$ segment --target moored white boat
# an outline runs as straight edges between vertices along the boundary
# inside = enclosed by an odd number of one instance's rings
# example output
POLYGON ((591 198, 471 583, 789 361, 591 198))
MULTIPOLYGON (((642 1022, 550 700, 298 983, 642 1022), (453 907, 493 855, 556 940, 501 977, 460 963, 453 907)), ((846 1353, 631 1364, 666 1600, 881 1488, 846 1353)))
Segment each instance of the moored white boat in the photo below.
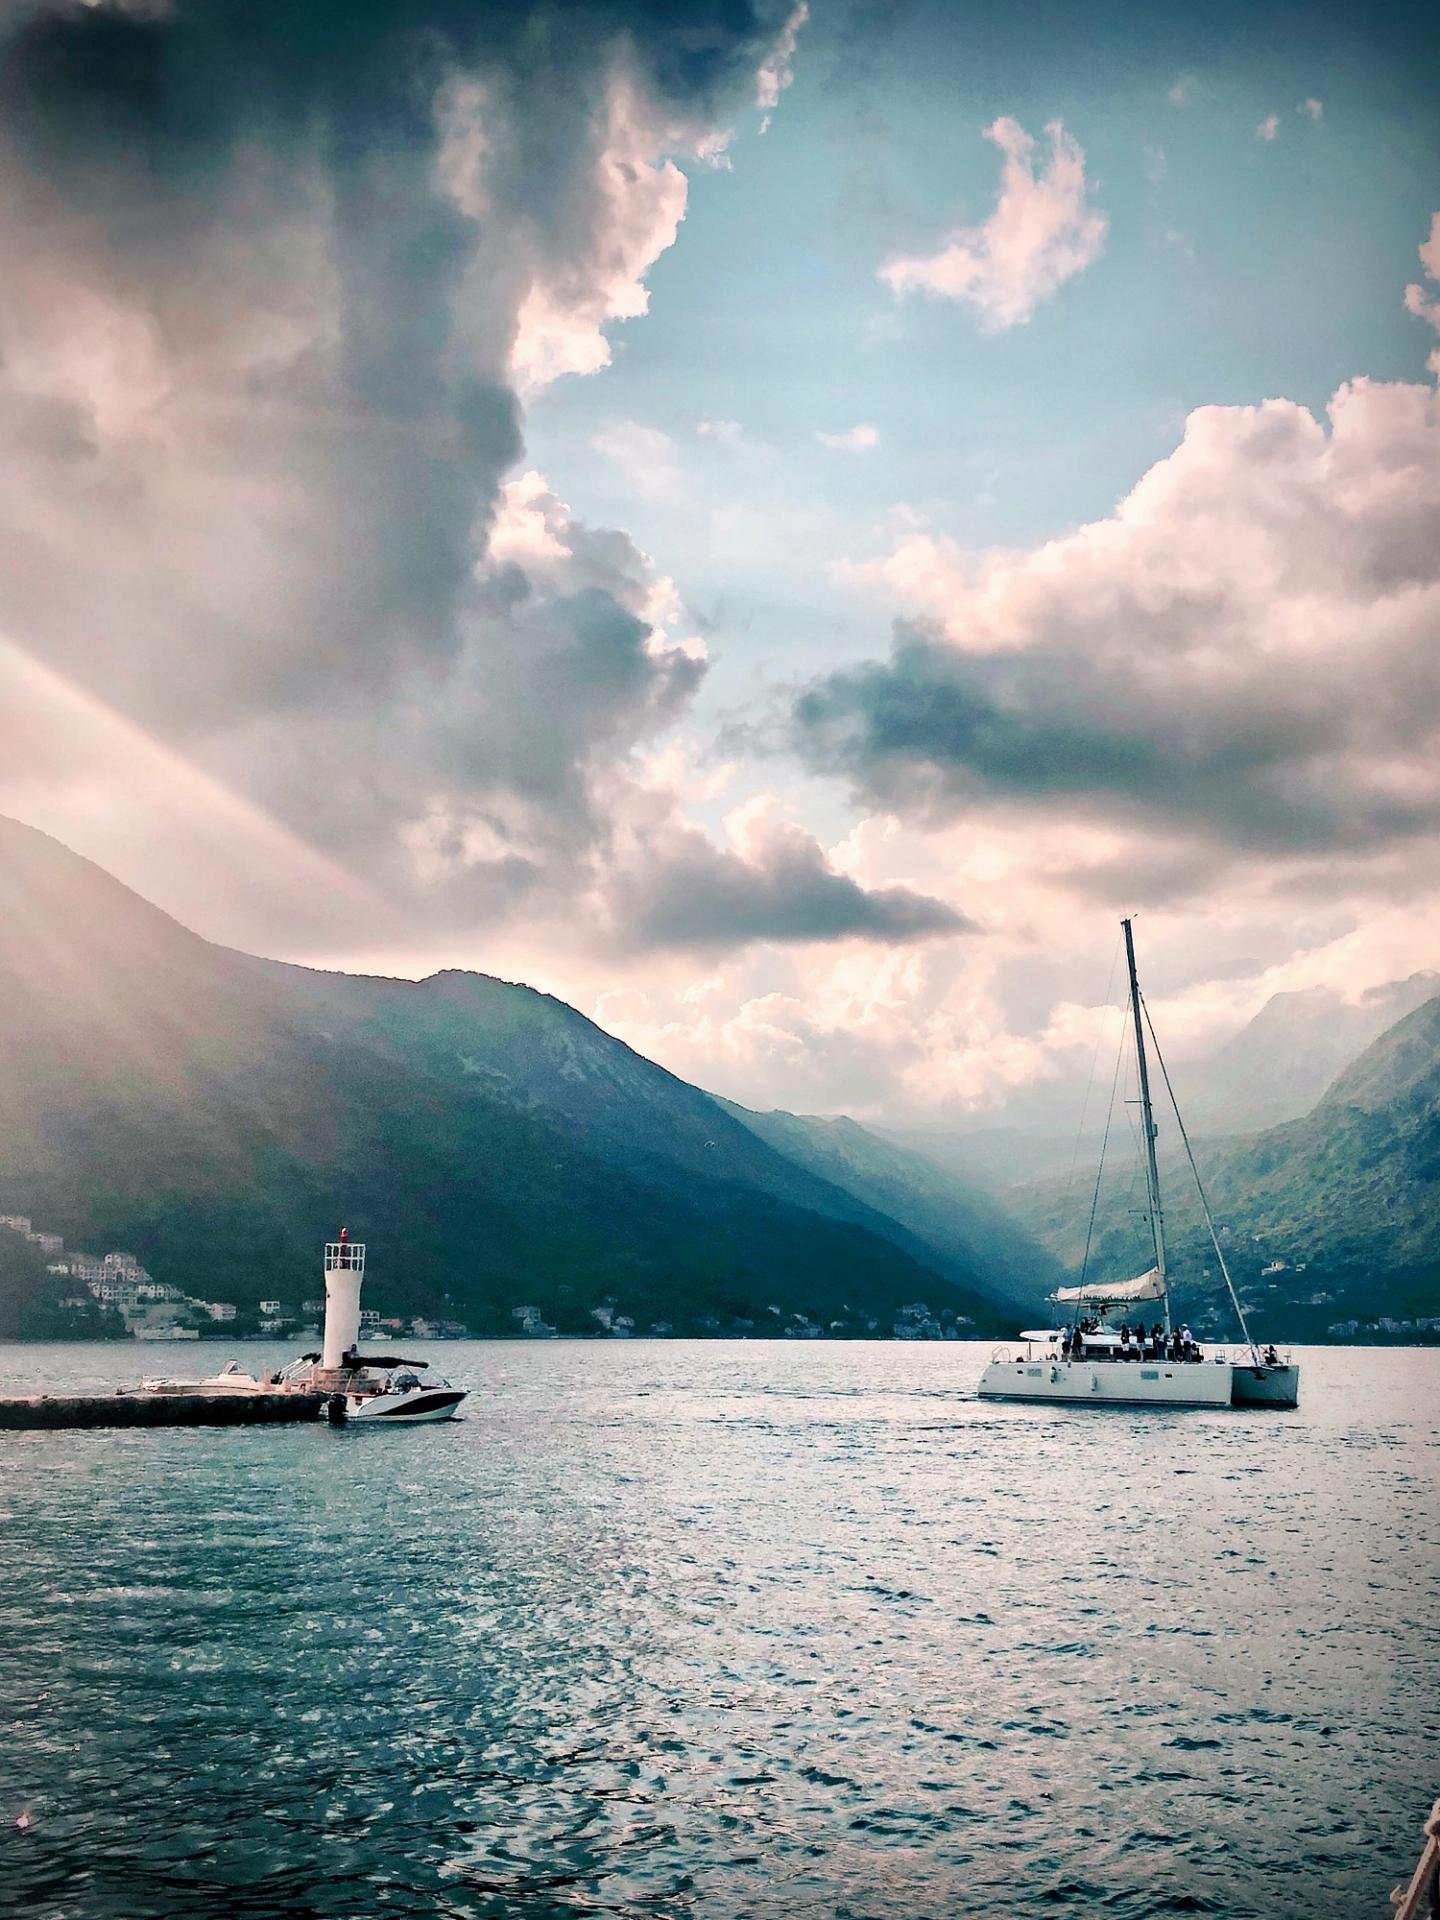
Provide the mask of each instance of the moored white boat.
MULTIPOLYGON (((468 1394, 437 1374, 430 1374, 428 1362, 388 1356, 363 1356, 347 1353, 343 1366, 327 1377, 320 1390, 327 1392, 326 1415, 334 1425, 357 1420, 411 1425, 426 1424, 453 1418, 468 1394)), ((290 1371, 310 1389, 323 1370, 313 1367, 314 1356, 308 1356, 290 1371)))
POLYGON ((219 1373, 200 1379, 186 1381, 169 1378, 148 1378, 141 1381, 139 1391, 166 1395, 185 1394, 251 1394, 277 1391, 276 1382, 271 1378, 262 1379, 243 1370, 237 1361, 231 1360, 219 1373))
POLYGON ((400 1370, 381 1376, 376 1391, 367 1390, 362 1373, 360 1389, 344 1394, 344 1410, 332 1403, 331 1418, 410 1425, 431 1423, 454 1418, 466 1394, 438 1376, 422 1380, 408 1368, 415 1363, 405 1363, 400 1370))
POLYGON ((365 1245, 351 1241, 345 1228, 337 1241, 325 1247, 326 1310, 322 1351, 304 1354, 277 1373, 258 1378, 232 1360, 217 1374, 198 1380, 153 1378, 142 1381, 139 1392, 159 1395, 300 1394, 323 1396, 324 1411, 334 1424, 356 1421, 394 1426, 428 1424, 453 1418, 468 1394, 430 1371, 427 1360, 359 1355, 360 1297, 365 1265, 365 1245))
POLYGON ((357 1350, 360 1293, 364 1275, 366 1246, 349 1240, 348 1230, 342 1228, 339 1239, 325 1248, 326 1313, 322 1353, 302 1356, 284 1375, 307 1390, 325 1393, 327 1417, 336 1425, 353 1421, 394 1426, 429 1424, 453 1418, 467 1395, 438 1375, 429 1375, 428 1362, 389 1356, 363 1356, 357 1350))
MULTIPOLYGON (((1175 1112, 1214 1252, 1230 1295, 1245 1343, 1239 1353, 1205 1352, 1185 1329, 1172 1326, 1163 1215, 1145 1040, 1148 1021, 1136 974, 1132 923, 1122 921, 1129 975, 1130 1000, 1154 1265, 1141 1275, 1116 1281, 1089 1281, 1056 1290, 1049 1298, 1067 1309, 1066 1326, 1020 1333, 1018 1351, 996 1350, 976 1389, 980 1398, 1075 1404, 1166 1407, 1297 1406, 1300 1369, 1270 1347, 1263 1350, 1253 1341, 1221 1247, 1178 1107, 1175 1112), (1145 1327, 1145 1308, 1159 1309, 1162 1318, 1145 1327), (1113 1323, 1117 1312, 1126 1315, 1118 1329, 1113 1323)), ((1161 1069, 1173 1105, 1173 1092, 1161 1058, 1161 1069)))

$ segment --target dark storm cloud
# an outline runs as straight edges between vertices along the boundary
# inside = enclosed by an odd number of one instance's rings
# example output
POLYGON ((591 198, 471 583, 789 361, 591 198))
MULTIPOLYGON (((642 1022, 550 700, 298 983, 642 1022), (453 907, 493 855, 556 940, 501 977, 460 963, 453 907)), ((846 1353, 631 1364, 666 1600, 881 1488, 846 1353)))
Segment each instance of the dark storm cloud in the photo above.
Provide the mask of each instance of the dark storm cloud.
MULTIPOLYGON (((686 189, 668 155, 703 150, 743 100, 792 12, 787 0, 307 0, 52 0, 10 9, 0 40, 0 637, 344 863, 356 865, 406 915, 457 926, 528 901, 604 901, 619 837, 633 870, 659 868, 645 833, 676 839, 678 815, 626 783, 633 750, 682 712, 705 671, 702 653, 656 627, 656 571, 622 531, 589 529, 538 483, 507 506, 502 489, 523 448, 520 382, 603 365, 605 318, 637 310, 636 282, 674 236, 686 189)), ((909 896, 874 896, 829 871, 814 861, 748 874, 735 856, 713 854, 704 941, 932 931, 945 911, 909 896)), ((16 713, 0 717, 0 753, 34 785, 84 776, 16 713)), ((657 893, 650 906, 659 939, 674 932, 657 893)))
POLYGON ((1304 777, 1304 767, 1334 752, 1344 740, 1339 717, 1318 704, 1256 707, 1252 685, 1233 701, 1225 689, 1176 688, 1173 701, 1135 684, 1124 660, 1100 662, 1065 645, 1038 644, 1021 654, 972 655, 914 624, 898 623, 890 662, 831 675, 798 699, 794 716, 801 740, 816 765, 844 771, 877 803, 943 817, 984 796, 1048 803, 1092 800, 1100 813, 1154 810, 1170 820, 1207 822, 1221 837, 1274 846, 1302 845, 1362 829, 1385 833, 1418 829, 1423 819, 1404 807, 1371 807, 1364 821, 1346 819, 1342 794, 1304 777))
MULTIPOLYGON (((168 632, 164 605, 145 607, 156 583, 120 582, 119 611, 152 630, 106 668, 92 657, 94 622, 117 582, 64 586, 50 605, 43 578, 0 601, 0 611, 28 635, 42 633, 63 665, 98 667, 107 698, 134 698, 137 670, 163 676, 146 704, 182 732, 229 703, 324 698, 340 673, 378 684, 409 660, 455 653, 457 613, 499 476, 520 452, 520 411, 506 370, 520 302, 537 268, 569 259, 583 276, 587 236, 604 223, 594 177, 606 89, 622 64, 658 113, 703 118, 761 58, 771 21, 762 8, 721 0, 666 6, 639 0, 533 6, 433 0, 295 6, 262 0, 178 0, 174 7, 49 5, 22 11, 2 56, 7 254, 35 267, 36 286, 11 282, 15 307, 65 298, 69 283, 118 305, 145 340, 158 379, 205 411, 185 437, 215 515, 238 511, 218 496, 258 487, 275 516, 264 559, 277 575, 265 606, 234 615, 219 595, 211 646, 193 638, 194 589, 168 632), (493 139, 483 219, 467 213, 438 177, 446 124, 437 104, 456 75, 484 85, 493 139), (170 654, 181 645, 191 658, 178 674, 170 654)), ((151 481, 143 451, 110 447, 106 476, 112 536, 132 535, 151 481)), ((73 418, 55 423, 51 459, 75 463, 61 491, 88 484, 97 465, 78 402, 73 418)))
POLYGON ((716 849, 702 833, 681 827, 658 839, 644 871, 625 880, 614 892, 619 937, 640 945, 699 949, 731 946, 749 941, 822 942, 851 938, 895 942, 973 931, 970 921, 944 903, 897 885, 870 891, 834 868, 813 838, 795 826, 773 828, 746 849, 746 857, 716 849))

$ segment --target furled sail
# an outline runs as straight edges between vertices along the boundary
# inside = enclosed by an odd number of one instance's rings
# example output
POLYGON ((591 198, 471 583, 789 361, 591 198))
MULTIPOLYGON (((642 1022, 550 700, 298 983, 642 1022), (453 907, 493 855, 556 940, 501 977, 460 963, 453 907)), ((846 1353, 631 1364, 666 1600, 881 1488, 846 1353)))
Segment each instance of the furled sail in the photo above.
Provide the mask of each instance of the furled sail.
POLYGON ((1132 1279, 1107 1283, 1089 1282, 1081 1286, 1059 1288, 1049 1297, 1057 1303, 1095 1305, 1138 1303, 1159 1300, 1164 1297, 1165 1288, 1158 1268, 1153 1268, 1132 1279))

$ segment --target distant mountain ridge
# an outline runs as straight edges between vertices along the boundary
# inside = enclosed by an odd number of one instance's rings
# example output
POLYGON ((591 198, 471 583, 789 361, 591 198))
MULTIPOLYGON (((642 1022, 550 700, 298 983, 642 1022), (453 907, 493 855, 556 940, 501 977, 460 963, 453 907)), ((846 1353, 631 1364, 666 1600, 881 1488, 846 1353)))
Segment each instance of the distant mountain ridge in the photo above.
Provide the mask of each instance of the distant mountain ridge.
POLYGON ((1065 1276, 1054 1256, 991 1197, 936 1162, 847 1117, 752 1112, 731 1102, 722 1102, 742 1122, 792 1160, 866 1201, 907 1228, 934 1258, 988 1267, 1017 1304, 1038 1309, 1045 1293, 1065 1276))
POLYGON ((985 1331, 1013 1318, 1005 1260, 988 1259, 984 1206, 972 1222, 957 1202, 951 1243, 922 1234, 802 1157, 792 1157, 712 1097, 631 1051, 559 1000, 482 975, 451 971, 417 982, 319 972, 213 947, 44 834, 0 819, 0 1209, 28 1212, 77 1244, 123 1245, 188 1290, 243 1301, 314 1294, 316 1250, 342 1219, 372 1244, 371 1298, 392 1311, 449 1312, 485 1332, 512 1332, 524 1306, 563 1331, 596 1331, 595 1308, 669 1331, 890 1331, 903 1307, 920 1302, 985 1331))
MULTIPOLYGON (((1201 1170, 1231 1268, 1243 1294, 1261 1315, 1261 1331, 1281 1337, 1325 1338, 1332 1329, 1391 1322, 1392 1332, 1440 1318, 1440 1000, 1437 995, 1406 1014, 1344 1068, 1307 1115, 1246 1137, 1196 1141, 1201 1170)), ((1205 1295, 1220 1325, 1228 1323, 1214 1260, 1171 1116, 1159 1111, 1166 1221, 1177 1280, 1205 1295)), ((1095 1272, 1122 1271, 1147 1258, 1141 1186, 1125 1154, 1103 1185, 1090 1261, 1095 1272)), ((1079 1263, 1089 1208, 1053 1179, 1008 1194, 1022 1220, 1068 1265, 1079 1263)))
MULTIPOLYGON (((1424 971, 1372 988, 1353 1001, 1326 987, 1274 994, 1240 1030, 1204 1055, 1170 1063, 1192 1134, 1211 1136, 1247 1133, 1305 1116, 1346 1066, 1396 1021, 1440 992, 1440 973, 1424 971)), ((1003 1196, 1013 1185, 1027 1188, 1093 1162, 1104 1121, 1104 1090, 1094 1082, 1063 1079, 1034 1083, 1013 1093, 1004 1107, 961 1128, 886 1128, 886 1136, 991 1194, 1003 1196)))
POLYGON ((1322 987, 1273 995, 1240 1032, 1185 1072, 1187 1124, 1206 1131, 1249 1132, 1303 1116, 1316 1104, 1332 1081, 1376 1039, 1412 1011, 1440 993, 1440 974, 1426 971, 1373 988, 1353 1001, 1322 987))

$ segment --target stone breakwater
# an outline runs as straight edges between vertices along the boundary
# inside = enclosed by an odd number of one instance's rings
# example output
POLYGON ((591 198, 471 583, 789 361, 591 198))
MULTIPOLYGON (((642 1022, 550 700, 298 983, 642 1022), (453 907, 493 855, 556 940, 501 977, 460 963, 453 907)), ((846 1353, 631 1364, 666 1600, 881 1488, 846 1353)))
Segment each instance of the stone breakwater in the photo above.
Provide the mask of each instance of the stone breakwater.
POLYGON ((193 1394, 135 1393, 48 1395, 0 1399, 0 1430, 61 1430, 165 1426, 220 1426, 318 1420, 325 1397, 317 1393, 193 1394))

